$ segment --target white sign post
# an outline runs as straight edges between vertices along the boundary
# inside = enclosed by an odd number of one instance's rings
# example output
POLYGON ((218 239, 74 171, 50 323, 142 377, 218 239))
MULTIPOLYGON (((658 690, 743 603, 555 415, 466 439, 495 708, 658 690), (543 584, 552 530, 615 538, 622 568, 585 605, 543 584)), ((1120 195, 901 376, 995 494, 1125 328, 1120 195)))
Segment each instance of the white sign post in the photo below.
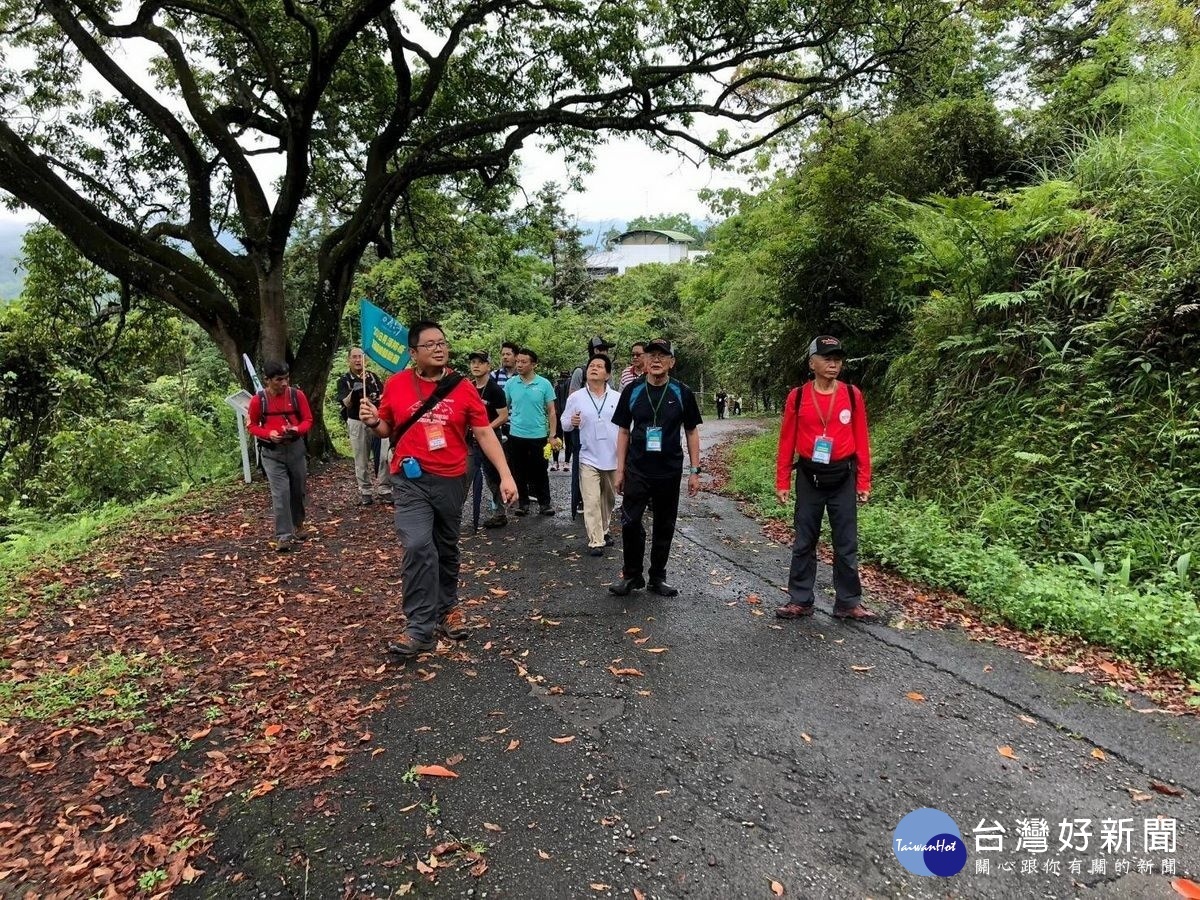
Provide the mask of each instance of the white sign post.
POLYGON ((237 421, 244 479, 245 483, 250 483, 252 480, 248 446, 248 434, 246 425, 247 421, 249 405, 252 395, 244 389, 226 397, 225 402, 234 409, 237 421))

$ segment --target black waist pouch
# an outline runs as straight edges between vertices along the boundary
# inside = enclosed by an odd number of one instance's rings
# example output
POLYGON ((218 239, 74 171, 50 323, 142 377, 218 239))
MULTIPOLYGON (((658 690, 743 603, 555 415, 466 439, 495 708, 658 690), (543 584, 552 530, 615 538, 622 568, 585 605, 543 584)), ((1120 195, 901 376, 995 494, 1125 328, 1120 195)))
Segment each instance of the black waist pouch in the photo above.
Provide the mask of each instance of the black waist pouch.
POLYGON ((827 463, 818 463, 801 456, 798 460, 796 466, 813 488, 820 490, 834 490, 841 487, 854 473, 855 458, 851 457, 827 463))

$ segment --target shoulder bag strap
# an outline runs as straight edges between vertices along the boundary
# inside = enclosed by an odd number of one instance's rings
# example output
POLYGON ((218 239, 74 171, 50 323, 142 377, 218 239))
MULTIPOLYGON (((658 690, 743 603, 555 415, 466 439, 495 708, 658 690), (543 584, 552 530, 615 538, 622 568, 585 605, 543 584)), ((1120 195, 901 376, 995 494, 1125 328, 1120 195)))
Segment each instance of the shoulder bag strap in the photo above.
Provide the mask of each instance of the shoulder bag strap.
POLYGON ((464 378, 457 373, 444 376, 432 393, 413 414, 390 435, 389 439, 394 447, 398 444, 400 439, 416 422, 450 393, 464 378))

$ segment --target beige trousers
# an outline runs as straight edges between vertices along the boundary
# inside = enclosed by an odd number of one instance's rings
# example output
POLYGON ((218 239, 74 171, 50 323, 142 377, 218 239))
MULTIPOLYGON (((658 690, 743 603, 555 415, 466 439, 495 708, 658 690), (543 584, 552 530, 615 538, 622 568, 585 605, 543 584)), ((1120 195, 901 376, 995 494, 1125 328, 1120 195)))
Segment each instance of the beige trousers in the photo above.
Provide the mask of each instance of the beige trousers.
POLYGON ((605 537, 609 531, 611 515, 615 500, 613 484, 614 471, 600 470, 586 464, 581 464, 579 468, 579 480, 583 506, 585 528, 587 532, 589 548, 605 547, 605 537))

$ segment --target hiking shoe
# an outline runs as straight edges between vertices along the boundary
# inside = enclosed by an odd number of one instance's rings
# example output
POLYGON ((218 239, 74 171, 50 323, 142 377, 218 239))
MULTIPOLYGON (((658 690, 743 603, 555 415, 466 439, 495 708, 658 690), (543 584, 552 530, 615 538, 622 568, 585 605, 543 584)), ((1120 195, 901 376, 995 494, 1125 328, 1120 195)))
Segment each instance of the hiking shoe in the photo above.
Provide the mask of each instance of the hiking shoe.
POLYGON ((615 543, 613 536, 610 534, 606 534, 604 540, 606 547, 613 547, 615 543))
POLYGON ((617 596, 628 596, 632 591, 645 588, 646 582, 642 576, 638 576, 631 578, 623 578, 608 587, 610 593, 617 596))
POLYGON ((529 511, 528 505, 524 505, 522 506, 518 506, 514 511, 514 515, 521 517, 527 516, 529 511))
POLYGON ((497 528, 504 527, 507 523, 507 516, 503 514, 496 514, 483 521, 482 525, 485 528, 497 528))
POLYGON ((374 498, 368 495, 364 495, 359 497, 357 505, 361 507, 371 506, 374 502, 374 498))
POLYGON ((276 539, 273 543, 275 551, 279 553, 287 553, 292 551, 294 544, 292 535, 276 539))
POLYGON ((814 604, 805 605, 793 602, 790 602, 775 609, 775 617, 782 619, 793 619, 806 617, 810 617, 814 615, 814 604))
POLYGON ((664 581, 650 582, 648 590, 662 597, 673 597, 678 596, 679 590, 664 581))
POLYGON ((388 643, 387 650, 392 653, 405 659, 413 658, 420 654, 434 650, 437 642, 432 639, 421 641, 406 633, 388 643))
POLYGON ((837 619, 845 619, 863 621, 873 621, 878 619, 878 615, 863 604, 861 604, 847 610, 841 610, 835 609, 832 616, 837 619))
POLYGON ((591 547, 588 552, 590 556, 595 557, 599 557, 603 556, 604 548, 600 547, 591 547))
POLYGON ((460 609, 456 607, 448 611, 438 624, 438 631, 451 640, 465 640, 470 634, 465 613, 460 609))
POLYGON ((539 510, 540 514, 544 516, 551 516, 555 515, 556 511, 551 505, 542 505, 539 510))

